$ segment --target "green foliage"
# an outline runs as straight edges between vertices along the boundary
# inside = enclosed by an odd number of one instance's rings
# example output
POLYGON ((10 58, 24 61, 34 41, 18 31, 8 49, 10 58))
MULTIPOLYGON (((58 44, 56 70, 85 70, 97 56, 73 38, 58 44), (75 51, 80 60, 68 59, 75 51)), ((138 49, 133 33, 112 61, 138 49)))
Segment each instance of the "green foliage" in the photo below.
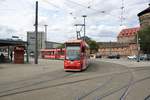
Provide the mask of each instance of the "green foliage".
POLYGON ((147 27, 143 29, 142 29, 138 32, 140 40, 139 41, 141 49, 144 53, 150 54, 150 26, 147 27))
POLYGON ((98 43, 94 40, 93 40, 90 38, 86 37, 85 39, 88 44, 90 48, 90 53, 96 53, 97 52, 99 47, 98 43))
POLYGON ((61 45, 56 48, 65 48, 65 46, 66 45, 62 44, 61 45))

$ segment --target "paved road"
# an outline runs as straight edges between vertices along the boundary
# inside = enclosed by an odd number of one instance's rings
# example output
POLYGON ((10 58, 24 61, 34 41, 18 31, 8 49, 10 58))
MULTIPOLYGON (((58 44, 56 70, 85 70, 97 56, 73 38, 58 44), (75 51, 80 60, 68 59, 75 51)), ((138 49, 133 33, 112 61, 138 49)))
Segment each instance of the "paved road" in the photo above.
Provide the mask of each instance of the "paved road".
POLYGON ((121 60, 120 61, 103 59, 101 60, 92 60, 92 61, 88 69, 82 72, 63 72, 63 61, 45 60, 40 60, 40 64, 38 66, 33 64, 23 65, 0 65, 1 69, 0 70, 0 100, 150 100, 149 95, 150 97, 150 68, 149 64, 145 64, 146 66, 136 66, 136 64, 129 64, 132 62, 121 60))

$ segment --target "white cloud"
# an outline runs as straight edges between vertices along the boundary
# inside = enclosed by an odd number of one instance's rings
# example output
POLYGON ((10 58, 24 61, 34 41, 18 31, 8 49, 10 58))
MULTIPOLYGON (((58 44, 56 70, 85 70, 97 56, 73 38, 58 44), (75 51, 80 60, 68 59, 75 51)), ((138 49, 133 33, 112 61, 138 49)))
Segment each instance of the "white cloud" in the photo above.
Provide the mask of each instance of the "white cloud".
MULTIPOLYGON (((121 29, 127 27, 136 27, 140 24, 139 23, 137 15, 138 13, 146 8, 148 4, 148 0, 124 0, 125 8, 124 15, 125 17, 124 26, 120 26, 121 2, 123 0, 105 0, 105 2, 102 0, 75 0, 77 1, 71 0, 38 0, 39 2, 39 31, 43 31, 44 29, 44 24, 48 24, 48 40, 53 41, 59 42, 63 42, 68 39, 75 37, 76 37, 75 28, 74 24, 82 24, 83 20, 82 15, 86 14, 88 15, 86 19, 86 29, 87 35, 94 39, 98 41, 105 41, 116 40, 116 37, 121 29), (103 14, 102 11, 106 11, 103 14)), ((35 1, 37 0, 1 0, 0 5, 0 36, 2 39, 2 36, 6 38, 11 37, 11 35, 18 35, 25 39, 26 39, 26 31, 34 31, 35 15, 35 1)), ((80 33, 83 35, 83 32, 80 33)))

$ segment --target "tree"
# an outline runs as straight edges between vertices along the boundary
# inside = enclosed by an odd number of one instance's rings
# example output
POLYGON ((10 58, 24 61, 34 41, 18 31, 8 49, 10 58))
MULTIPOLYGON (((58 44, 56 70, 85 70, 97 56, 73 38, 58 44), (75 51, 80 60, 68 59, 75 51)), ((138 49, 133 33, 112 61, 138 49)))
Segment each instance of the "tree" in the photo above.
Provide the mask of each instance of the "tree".
POLYGON ((90 52, 92 53, 96 53, 98 50, 99 46, 95 40, 90 40, 86 43, 88 43, 90 47, 90 52))
POLYGON ((150 54, 150 26, 146 27, 142 29, 138 32, 139 38, 140 47, 143 52, 143 53, 150 54))
POLYGON ((65 48, 64 42, 63 44, 62 44, 56 48, 65 48))
MULTIPOLYGON (((96 53, 98 51, 99 47, 98 43, 94 40, 93 40, 90 38, 86 36, 85 35, 85 40, 89 46, 90 48, 90 53, 96 53)), ((81 39, 84 39, 84 37, 81 37, 81 39)))

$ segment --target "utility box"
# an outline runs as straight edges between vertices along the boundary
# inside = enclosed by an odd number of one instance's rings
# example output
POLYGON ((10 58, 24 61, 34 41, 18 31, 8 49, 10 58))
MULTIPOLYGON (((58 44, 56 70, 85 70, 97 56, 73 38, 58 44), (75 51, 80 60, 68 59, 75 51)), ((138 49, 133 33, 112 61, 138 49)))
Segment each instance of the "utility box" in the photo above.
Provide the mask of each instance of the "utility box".
POLYGON ((23 64, 24 62, 24 46, 16 46, 14 49, 14 63, 17 64, 23 64))

